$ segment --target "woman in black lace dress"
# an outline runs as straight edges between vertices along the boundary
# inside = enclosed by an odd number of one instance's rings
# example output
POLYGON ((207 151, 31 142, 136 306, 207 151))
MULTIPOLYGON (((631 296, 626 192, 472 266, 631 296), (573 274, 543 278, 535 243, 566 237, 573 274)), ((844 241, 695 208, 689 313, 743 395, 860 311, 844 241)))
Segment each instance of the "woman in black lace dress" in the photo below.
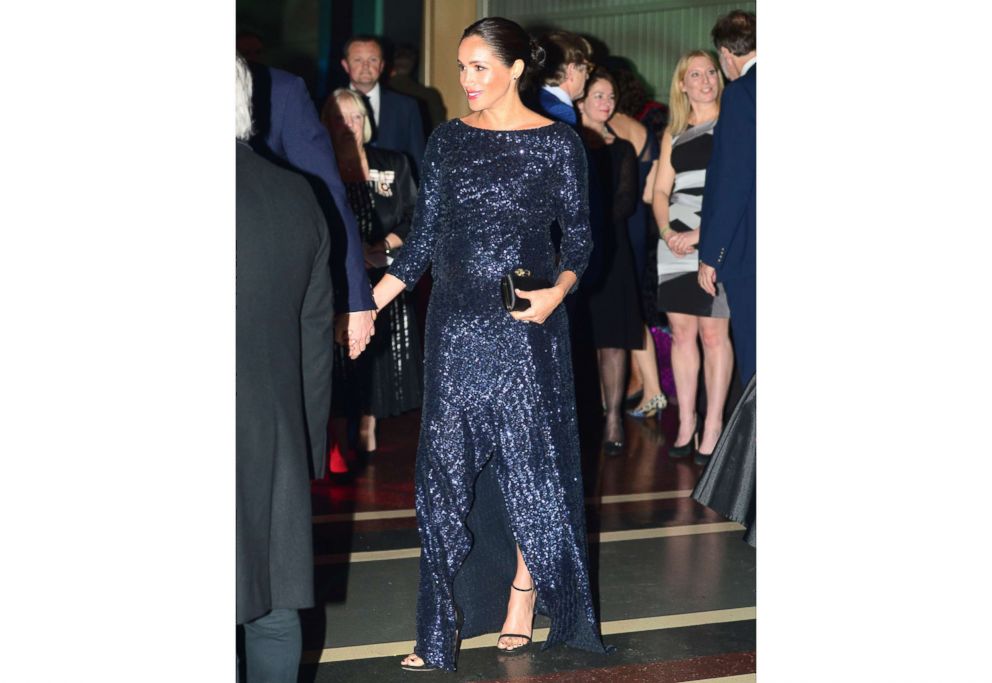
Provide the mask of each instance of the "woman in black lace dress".
MULTIPOLYGON (((330 131, 340 172, 345 185, 350 206, 356 217, 363 240, 369 279, 374 284, 381 279, 393 257, 400 250, 409 231, 417 193, 406 157, 402 153, 366 146, 372 131, 364 103, 355 92, 339 88, 327 99, 321 118, 330 131)), ((364 353, 355 360, 349 360, 343 346, 339 347, 335 363, 333 399, 336 412, 347 414, 353 423, 358 419, 358 444, 361 451, 376 451, 376 418, 392 416, 420 406, 422 386, 422 359, 421 344, 412 303, 404 293, 396 303, 377 317, 374 336, 364 353)))
POLYGON ((594 344, 597 349, 603 401, 606 417, 603 439, 604 450, 608 453, 619 453, 623 446, 622 406, 626 384, 626 359, 629 351, 644 348, 644 324, 641 312, 639 285, 636 277, 627 224, 641 198, 635 149, 629 142, 617 136, 607 124, 615 109, 615 84, 609 73, 597 71, 588 80, 584 97, 577 102, 587 144, 591 150, 592 163, 598 164, 598 177, 604 202, 604 217, 610 222, 599 231, 602 238, 602 268, 599 278, 588 286, 588 299, 594 344))
POLYGON ((531 642, 534 612, 550 615, 551 627, 545 647, 559 643, 603 653, 588 577, 583 491, 567 315, 562 303, 584 270, 591 250, 585 156, 579 136, 566 123, 554 122, 526 108, 520 100, 519 81, 544 55, 518 24, 504 19, 486 18, 467 28, 459 45, 458 63, 471 114, 440 125, 429 138, 423 165, 423 182, 408 242, 373 292, 380 310, 417 280, 430 264, 434 280, 427 318, 424 402, 416 468, 415 494, 421 552, 415 653, 402 660, 404 669, 454 669, 459 639, 498 630, 498 650, 515 654, 531 642), (553 284, 549 288, 517 293, 531 302, 526 311, 507 313, 499 294, 502 276, 520 267, 553 284), (562 238, 558 254, 551 240, 551 224, 560 223, 562 238))

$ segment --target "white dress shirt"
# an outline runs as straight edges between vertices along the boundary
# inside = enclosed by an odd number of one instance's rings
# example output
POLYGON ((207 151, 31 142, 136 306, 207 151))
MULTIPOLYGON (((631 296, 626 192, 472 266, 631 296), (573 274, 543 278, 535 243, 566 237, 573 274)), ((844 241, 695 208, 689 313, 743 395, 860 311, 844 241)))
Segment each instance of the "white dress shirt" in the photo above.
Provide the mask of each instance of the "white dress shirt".
MULTIPOLYGON (((368 99, 372 107, 372 112, 374 121, 377 127, 379 125, 380 115, 380 84, 377 82, 373 88, 365 95, 368 99)), ((356 88, 352 82, 350 85, 350 89, 362 95, 361 91, 356 88)))

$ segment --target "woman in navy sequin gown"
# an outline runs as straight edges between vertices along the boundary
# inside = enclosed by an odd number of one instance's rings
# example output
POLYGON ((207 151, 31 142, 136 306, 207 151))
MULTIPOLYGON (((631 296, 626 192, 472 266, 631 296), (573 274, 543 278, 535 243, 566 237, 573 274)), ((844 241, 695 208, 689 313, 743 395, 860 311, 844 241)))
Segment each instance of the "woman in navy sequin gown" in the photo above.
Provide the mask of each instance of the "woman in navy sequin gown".
POLYGON ((459 638, 500 630, 499 650, 512 653, 529 644, 535 611, 550 616, 551 628, 545 647, 558 643, 603 653, 589 585, 583 493, 567 315, 562 302, 584 270, 591 250, 584 150, 574 129, 524 108, 519 96, 519 81, 543 54, 516 23, 489 17, 465 29, 458 53, 459 70, 472 114, 443 124, 430 136, 424 160, 422 185, 408 243, 373 293, 379 308, 413 285, 432 263, 433 285, 426 326, 424 404, 417 457, 415 495, 421 550, 416 652, 403 660, 404 669, 454 669, 459 638), (529 309, 511 315, 501 306, 500 281, 504 274, 520 266, 555 284, 550 289, 518 293, 532 301, 529 309), (553 248, 550 227, 557 220, 563 229, 559 253, 553 248))

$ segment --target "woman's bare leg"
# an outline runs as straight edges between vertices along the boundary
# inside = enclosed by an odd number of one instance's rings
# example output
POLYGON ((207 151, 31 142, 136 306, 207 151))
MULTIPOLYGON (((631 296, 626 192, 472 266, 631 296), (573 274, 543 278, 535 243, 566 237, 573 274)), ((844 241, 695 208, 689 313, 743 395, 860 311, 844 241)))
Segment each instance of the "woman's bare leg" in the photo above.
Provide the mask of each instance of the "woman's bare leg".
MULTIPOLYGON (((513 585, 525 591, 510 589, 506 620, 501 629, 501 633, 510 633, 527 635, 532 634, 534 613, 536 601, 536 590, 526 591, 534 588, 533 579, 525 564, 519 546, 516 547, 517 567, 513 585)), ((517 648, 526 645, 529 641, 523 638, 511 637, 504 637, 499 639, 497 647, 504 650, 517 648)))
POLYGON ((633 363, 632 368, 638 371, 643 391, 641 404, 645 403, 662 392, 660 386, 656 352, 653 338, 649 329, 645 325, 644 330, 644 349, 631 351, 633 363))
POLYGON ((359 447, 363 450, 369 452, 375 451, 377 447, 376 435, 375 431, 376 427, 376 417, 373 415, 362 415, 359 424, 359 447))
POLYGON ((677 313, 667 313, 672 334, 671 361, 679 407, 679 430, 673 445, 683 446, 693 438, 697 387, 700 359, 697 343, 699 327, 697 316, 677 313))
POLYGON ((641 374, 640 368, 634 355, 638 351, 631 351, 630 366, 630 371, 626 390, 625 397, 629 397, 643 390, 641 374))
POLYGON ((698 450, 705 454, 712 453, 720 435, 725 404, 731 378, 733 365, 733 350, 729 335, 729 319, 699 317, 699 333, 703 348, 703 365, 707 399, 707 412, 698 450))

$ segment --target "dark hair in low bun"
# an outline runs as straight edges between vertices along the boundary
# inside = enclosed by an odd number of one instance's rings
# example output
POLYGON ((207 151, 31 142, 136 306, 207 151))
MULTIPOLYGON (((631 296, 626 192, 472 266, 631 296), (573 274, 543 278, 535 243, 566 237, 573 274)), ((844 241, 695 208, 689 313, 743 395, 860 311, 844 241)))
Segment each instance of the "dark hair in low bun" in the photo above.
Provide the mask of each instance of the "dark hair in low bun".
POLYGON ((530 75, 542 68, 545 57, 544 49, 535 42, 520 25, 513 21, 500 17, 486 17, 475 22, 464 30, 461 41, 473 35, 481 37, 492 50, 501 63, 510 68, 517 59, 522 60, 526 68, 518 82, 518 90, 526 87, 524 82, 529 80, 530 75))

